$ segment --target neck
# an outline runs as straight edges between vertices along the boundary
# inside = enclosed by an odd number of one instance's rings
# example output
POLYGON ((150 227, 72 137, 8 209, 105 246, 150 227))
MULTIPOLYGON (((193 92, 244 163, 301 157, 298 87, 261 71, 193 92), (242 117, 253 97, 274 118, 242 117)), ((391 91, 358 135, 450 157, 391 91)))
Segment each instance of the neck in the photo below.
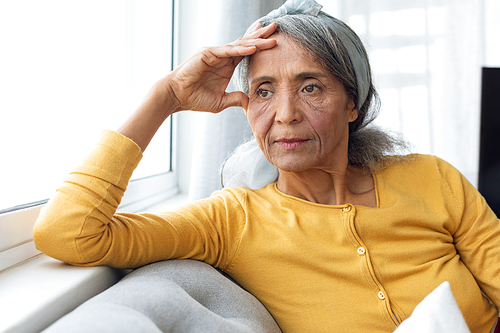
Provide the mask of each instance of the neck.
POLYGON ((300 171, 287 171, 279 169, 279 176, 277 184, 278 189, 283 193, 312 202, 327 205, 340 205, 348 203, 356 205, 362 205, 372 207, 377 207, 377 202, 373 177, 369 169, 365 167, 359 167, 348 165, 348 130, 346 130, 343 139, 337 146, 330 156, 321 163, 311 168, 300 171))
POLYGON ((277 186, 280 191, 286 194, 316 203, 330 205, 340 205, 348 203, 372 207, 376 207, 376 199, 373 178, 367 168, 350 166, 346 166, 337 169, 329 170, 314 169, 297 172, 289 172, 280 170, 277 186))

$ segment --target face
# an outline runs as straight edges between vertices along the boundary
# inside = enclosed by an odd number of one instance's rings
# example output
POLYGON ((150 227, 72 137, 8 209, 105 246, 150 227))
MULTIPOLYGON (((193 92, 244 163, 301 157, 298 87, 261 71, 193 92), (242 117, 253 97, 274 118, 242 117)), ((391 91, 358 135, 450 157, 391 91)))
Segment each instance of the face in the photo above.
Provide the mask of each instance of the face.
POLYGON ((357 112, 353 101, 347 94, 342 83, 318 62, 314 61, 308 53, 288 39, 278 34, 273 36, 277 41, 277 46, 271 49, 258 52, 251 57, 249 75, 250 92, 247 113, 249 122, 255 137, 266 158, 281 170, 293 172, 304 171, 312 168, 331 169, 340 160, 347 161, 348 123, 357 119, 357 112))

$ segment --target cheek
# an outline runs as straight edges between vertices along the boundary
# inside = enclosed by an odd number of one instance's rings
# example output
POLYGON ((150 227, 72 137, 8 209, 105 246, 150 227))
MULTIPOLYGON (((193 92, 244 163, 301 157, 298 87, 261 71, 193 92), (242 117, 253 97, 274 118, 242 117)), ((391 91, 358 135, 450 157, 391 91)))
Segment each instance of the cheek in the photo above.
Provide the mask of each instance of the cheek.
POLYGON ((323 143, 332 142, 337 141, 338 137, 342 135, 348 126, 347 113, 344 109, 340 108, 336 103, 318 103, 313 106, 311 102, 312 111, 307 118, 307 121, 314 130, 316 134, 323 143))
POLYGON ((265 104, 261 103, 255 103, 250 102, 248 108, 247 116, 251 128, 254 134, 258 141, 264 139, 268 133, 273 123, 274 119, 273 113, 270 110, 269 103, 265 104))

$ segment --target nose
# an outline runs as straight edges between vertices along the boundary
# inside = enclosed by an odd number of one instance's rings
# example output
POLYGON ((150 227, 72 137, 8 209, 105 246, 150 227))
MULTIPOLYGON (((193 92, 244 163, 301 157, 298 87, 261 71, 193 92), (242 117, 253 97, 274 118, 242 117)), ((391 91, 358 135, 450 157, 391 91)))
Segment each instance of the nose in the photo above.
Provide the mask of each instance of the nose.
POLYGON ((283 124, 290 124, 296 122, 302 122, 302 114, 294 98, 293 93, 286 93, 282 94, 278 99, 276 107, 275 122, 283 124))

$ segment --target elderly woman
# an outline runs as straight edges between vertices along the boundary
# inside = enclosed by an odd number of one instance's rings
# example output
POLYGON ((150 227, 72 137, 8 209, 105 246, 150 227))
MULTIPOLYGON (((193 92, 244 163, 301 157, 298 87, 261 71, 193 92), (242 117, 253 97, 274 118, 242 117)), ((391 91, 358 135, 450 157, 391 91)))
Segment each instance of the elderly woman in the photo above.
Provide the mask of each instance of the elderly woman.
POLYGON ((373 119, 375 92, 365 51, 359 38, 344 23, 323 13, 314 1, 291 1, 262 20, 243 37, 225 46, 207 48, 197 53, 155 85, 141 106, 117 132, 105 132, 98 147, 58 190, 37 221, 34 234, 36 245, 44 253, 74 265, 107 265, 117 267, 137 267, 152 262, 174 258, 190 258, 204 261, 228 273, 266 306, 284 332, 336 331, 357 332, 391 332, 410 315, 417 304, 443 281, 448 281, 471 332, 490 332, 497 322, 500 294, 500 222, 481 196, 456 169, 436 157, 420 155, 392 157, 386 155, 396 144, 394 139, 377 130, 364 127, 373 119), (163 214, 121 214, 115 212, 133 171, 154 134, 167 117, 182 110, 196 110, 217 113, 231 106, 240 106, 245 109, 256 140, 265 157, 280 172, 277 181, 256 190, 243 187, 231 187, 215 193, 211 197, 163 214), (243 92, 224 92, 239 63, 238 73, 243 92))

